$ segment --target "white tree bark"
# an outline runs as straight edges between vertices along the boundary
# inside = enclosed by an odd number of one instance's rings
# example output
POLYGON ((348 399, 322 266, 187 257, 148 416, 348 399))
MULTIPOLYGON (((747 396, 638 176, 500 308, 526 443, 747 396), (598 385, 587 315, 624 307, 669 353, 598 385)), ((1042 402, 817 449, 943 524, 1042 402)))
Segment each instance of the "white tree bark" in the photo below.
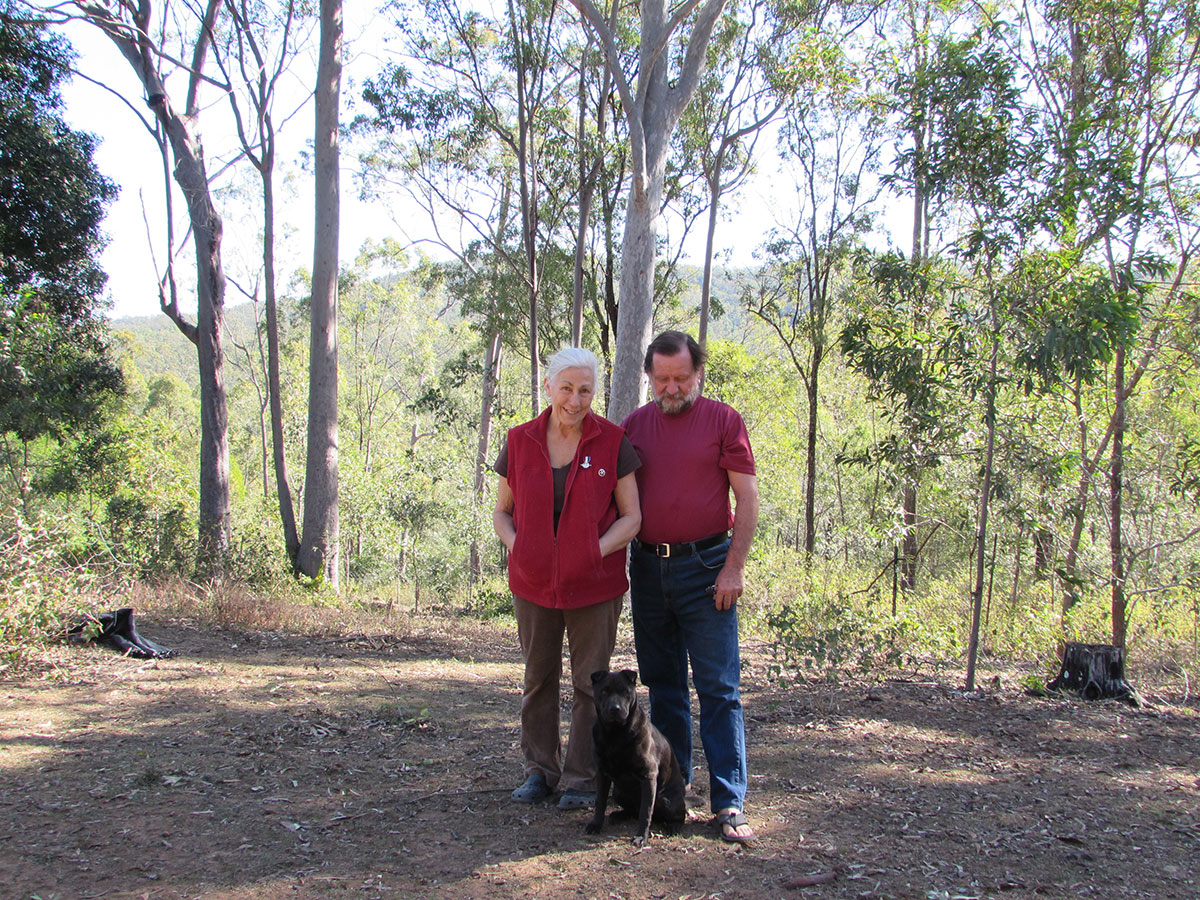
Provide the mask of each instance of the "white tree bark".
POLYGON ((668 18, 666 0, 643 0, 637 84, 632 85, 620 67, 615 35, 592 0, 571 0, 603 43, 608 66, 616 83, 629 126, 632 172, 621 261, 617 335, 607 416, 618 422, 644 401, 646 381, 641 364, 653 331, 654 281, 658 221, 671 136, 682 113, 694 94, 705 62, 705 49, 727 0, 707 0, 697 14, 688 37, 682 67, 671 83, 668 79, 667 48, 672 36, 699 5, 701 0, 688 0, 668 18))
POLYGON ((320 0, 320 46, 316 94, 315 163, 316 218, 311 311, 309 411, 303 526, 297 568, 311 577, 323 576, 336 592, 339 585, 338 454, 337 398, 338 394, 337 291, 339 235, 339 166, 338 125, 342 56, 343 17, 341 0, 320 0))

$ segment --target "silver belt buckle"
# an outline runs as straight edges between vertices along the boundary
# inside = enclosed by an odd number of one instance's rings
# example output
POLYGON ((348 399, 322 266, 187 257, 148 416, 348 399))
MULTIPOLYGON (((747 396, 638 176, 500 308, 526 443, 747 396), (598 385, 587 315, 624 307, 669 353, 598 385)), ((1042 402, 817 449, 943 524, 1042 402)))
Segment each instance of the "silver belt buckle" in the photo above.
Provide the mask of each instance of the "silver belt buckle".
POLYGON ((656 549, 657 555, 661 558, 670 558, 671 554, 671 545, 667 543, 657 545, 656 549))

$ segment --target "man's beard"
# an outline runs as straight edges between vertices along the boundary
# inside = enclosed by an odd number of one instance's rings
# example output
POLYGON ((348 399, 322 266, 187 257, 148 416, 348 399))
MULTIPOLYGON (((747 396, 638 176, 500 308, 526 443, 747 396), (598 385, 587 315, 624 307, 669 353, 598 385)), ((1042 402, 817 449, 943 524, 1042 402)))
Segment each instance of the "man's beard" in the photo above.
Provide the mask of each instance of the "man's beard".
POLYGON ((661 412, 668 415, 676 415, 681 414, 689 410, 700 395, 700 385, 698 379, 693 389, 686 394, 668 395, 664 393, 655 397, 654 402, 661 412))

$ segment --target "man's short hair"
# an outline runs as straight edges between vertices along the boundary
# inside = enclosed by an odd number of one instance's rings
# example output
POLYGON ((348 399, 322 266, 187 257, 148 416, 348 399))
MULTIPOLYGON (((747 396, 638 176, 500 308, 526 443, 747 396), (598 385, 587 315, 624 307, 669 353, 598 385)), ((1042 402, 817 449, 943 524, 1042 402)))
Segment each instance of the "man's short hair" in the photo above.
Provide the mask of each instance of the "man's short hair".
POLYGON ((644 371, 649 375, 652 369, 653 357, 657 354, 668 356, 675 356, 686 348, 691 356, 693 368, 698 370, 706 364, 707 352, 688 334, 673 330, 667 330, 658 335, 648 346, 644 361, 644 371))

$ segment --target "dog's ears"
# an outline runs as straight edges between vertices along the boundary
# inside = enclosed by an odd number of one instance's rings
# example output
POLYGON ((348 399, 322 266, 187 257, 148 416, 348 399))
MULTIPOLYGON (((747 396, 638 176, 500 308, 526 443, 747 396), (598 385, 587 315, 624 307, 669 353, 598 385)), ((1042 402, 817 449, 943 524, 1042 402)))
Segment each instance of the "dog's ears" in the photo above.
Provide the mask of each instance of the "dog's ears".
MULTIPOLYGON (((638 674, 636 670, 626 669, 616 673, 622 678, 631 686, 636 685, 638 674)), ((608 670, 600 670, 591 674, 591 681, 593 685, 597 685, 609 677, 610 673, 608 670)))

